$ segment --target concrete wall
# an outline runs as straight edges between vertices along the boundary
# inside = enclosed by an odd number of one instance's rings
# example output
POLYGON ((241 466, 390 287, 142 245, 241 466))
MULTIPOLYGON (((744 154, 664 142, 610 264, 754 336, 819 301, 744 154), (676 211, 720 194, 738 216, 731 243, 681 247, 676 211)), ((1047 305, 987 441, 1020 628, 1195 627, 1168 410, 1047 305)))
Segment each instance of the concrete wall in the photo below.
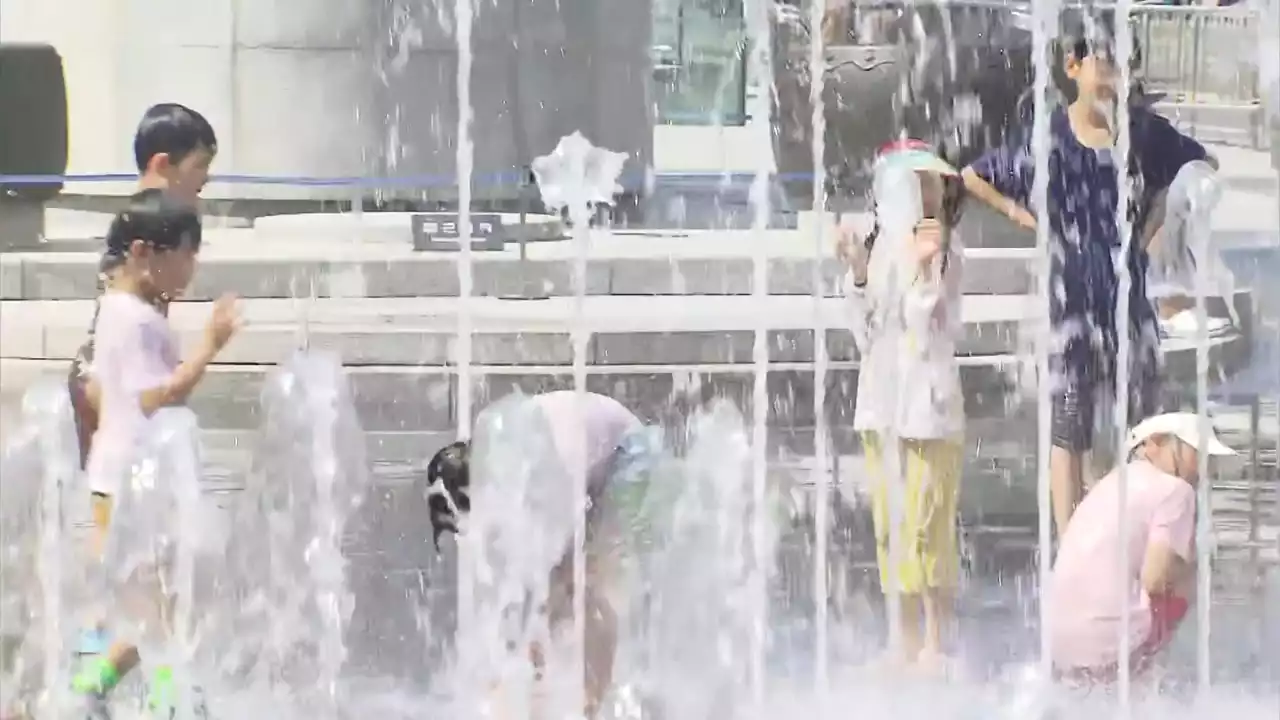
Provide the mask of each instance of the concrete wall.
MULTIPOLYGON (((195 106, 214 123, 220 138, 219 174, 340 177, 386 173, 439 176, 438 184, 452 185, 456 143, 458 62, 452 0, 309 0, 133 0, 123 3, 64 0, 0 0, 0 41, 51 42, 65 58, 71 110, 71 173, 133 173, 130 139, 138 117, 151 103, 173 101, 195 106)), ((551 151, 559 137, 580 129, 596 143, 633 155, 632 171, 648 166, 652 143, 652 113, 648 105, 650 6, 634 0, 532 0, 520 3, 479 0, 474 7, 472 88, 477 185, 484 175, 514 174, 533 157, 551 151)), ((350 191, 239 185, 209 188, 213 197, 304 197, 350 195, 350 191)), ((128 186, 69 187, 70 192, 120 193, 128 186)))

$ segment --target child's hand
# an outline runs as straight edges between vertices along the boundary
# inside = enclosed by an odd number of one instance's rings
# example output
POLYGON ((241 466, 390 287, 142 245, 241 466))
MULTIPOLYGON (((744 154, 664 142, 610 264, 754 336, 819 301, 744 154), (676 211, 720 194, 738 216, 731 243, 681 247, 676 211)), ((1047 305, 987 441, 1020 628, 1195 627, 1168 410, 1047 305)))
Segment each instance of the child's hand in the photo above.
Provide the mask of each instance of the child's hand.
POLYGON ((848 227, 839 227, 836 247, 836 253, 838 258, 849 266, 853 272, 857 282, 864 282, 867 270, 867 250, 863 241, 857 237, 856 231, 848 227))
POLYGON ((944 232, 941 224, 936 219, 924 219, 916 226, 914 239, 918 262, 923 266, 928 265, 943 252, 944 232))
POLYGON ((1037 223, 1035 215, 1025 208, 1010 199, 1005 210, 1005 214, 1018 226, 1028 230, 1036 230, 1037 223))
POLYGON ((206 326, 206 339, 212 348, 216 351, 222 350, 240 327, 241 321, 238 306, 238 297, 233 294, 225 294, 214 303, 212 313, 206 326))

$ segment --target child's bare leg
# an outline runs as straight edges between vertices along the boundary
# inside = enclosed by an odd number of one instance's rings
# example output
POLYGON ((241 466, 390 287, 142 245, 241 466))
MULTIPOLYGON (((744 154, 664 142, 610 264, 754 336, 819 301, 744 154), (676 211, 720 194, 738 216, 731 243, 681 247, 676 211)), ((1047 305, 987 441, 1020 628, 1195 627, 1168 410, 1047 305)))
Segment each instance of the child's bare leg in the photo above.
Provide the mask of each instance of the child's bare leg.
MULTIPOLYGON (((137 647, 126 643, 115 643, 108 648, 106 653, 90 662, 73 680, 73 687, 80 692, 98 694, 107 693, 140 663, 137 647)), ((113 512, 113 498, 108 495, 94 492, 91 497, 91 511, 94 528, 90 540, 91 563, 103 563, 113 512)), ((96 622, 101 626, 105 621, 100 618, 96 622)))
POLYGON ((949 636, 954 626, 954 603, 953 594, 949 588, 928 588, 923 595, 924 625, 924 640, 920 659, 921 663, 931 663, 939 661, 945 654, 944 649, 949 636))
POLYGON ((1159 317, 1166 320, 1184 310, 1194 309, 1195 303, 1194 298, 1187 296, 1168 296, 1166 297, 1158 298, 1156 302, 1159 317))
POLYGON ((585 676, 584 680, 585 698, 585 716, 590 719, 596 717, 603 702, 613 683, 613 672, 617 641, 617 615, 608 600, 590 592, 588 597, 587 614, 585 625, 585 676))
POLYGON ((1066 529, 1070 519, 1083 495, 1088 450, 1092 445, 1094 425, 1095 399, 1093 383, 1084 377, 1068 381, 1067 387, 1053 398, 1051 431, 1053 444, 1050 454, 1050 490, 1056 533, 1060 536, 1066 529))
POLYGON ((922 599, 920 594, 902 594, 899 598, 901 613, 901 636, 902 640, 900 660, 906 663, 915 663, 924 646, 921 621, 922 599))
POLYGON ((1056 532, 1060 535, 1064 531, 1082 496, 1083 486, 1084 453, 1070 450, 1066 448, 1056 446, 1051 449, 1050 462, 1051 495, 1056 532))

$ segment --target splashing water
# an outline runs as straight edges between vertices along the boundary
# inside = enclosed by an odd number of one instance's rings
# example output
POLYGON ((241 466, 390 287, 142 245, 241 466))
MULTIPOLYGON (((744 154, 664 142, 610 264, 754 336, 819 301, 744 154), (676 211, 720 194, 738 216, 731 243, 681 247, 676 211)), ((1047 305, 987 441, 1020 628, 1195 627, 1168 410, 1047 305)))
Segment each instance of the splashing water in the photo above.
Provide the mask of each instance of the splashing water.
POLYGON ((618 180, 629 154, 594 146, 580 131, 562 138, 552 152, 533 161, 532 168, 543 203, 553 211, 567 210, 574 225, 584 225, 591 207, 600 204, 612 204, 614 195, 622 190, 618 180))
POLYGON ((1152 297, 1182 296, 1193 297, 1200 293, 1223 300, 1237 328, 1241 322, 1234 301, 1236 287, 1234 275, 1226 265, 1219 250, 1212 243, 1212 215, 1223 194, 1224 190, 1216 171, 1205 161, 1187 163, 1178 173, 1168 191, 1166 202, 1166 218, 1161 230, 1163 236, 1154 245, 1151 255, 1149 291, 1152 297))
MULTIPOLYGON (((578 131, 560 140, 552 153, 534 160, 531 166, 544 203, 551 210, 566 211, 573 229, 574 245, 573 281, 574 301, 571 333, 573 382, 581 403, 587 390, 587 357, 590 334, 585 315, 587 259, 590 249, 592 230, 590 220, 593 206, 612 205, 614 195, 622 190, 617 181, 629 154, 596 147, 578 131)), ((583 556, 586 540, 585 513, 576 511, 570 521, 574 531, 574 587, 583 588, 586 583, 586 563, 583 556)), ((574 459, 575 494, 566 507, 581 508, 586 506, 588 468, 585 456, 574 459)), ((574 635, 585 643, 585 592, 576 592, 573 597, 574 635)))
MULTIPOLYGON (((265 421, 248 494, 235 519, 225 561, 218 558, 223 536, 203 515, 194 419, 173 412, 155 418, 157 443, 144 463, 128 526, 139 530, 120 552, 136 566, 153 561, 156 545, 172 549, 173 630, 149 654, 186 667, 218 692, 214 706, 225 717, 332 717, 351 707, 383 717, 435 715, 525 717, 532 708, 533 682, 526 657, 530 642, 550 639, 550 628, 523 613, 531 598, 546 598, 546 564, 556 557, 547 527, 528 511, 531 503, 545 502, 567 512, 574 500, 542 494, 532 483, 540 454, 539 433, 514 407, 489 415, 483 437, 491 463, 475 471, 504 489, 478 508, 464 542, 477 557, 478 594, 465 603, 477 620, 459 633, 457 665, 435 699, 416 698, 393 710, 342 692, 343 638, 352 606, 343 576, 342 525, 363 487, 366 464, 353 409, 335 357, 297 357, 269 381, 263 399, 265 421), (219 575, 214 598, 199 592, 202 566, 219 575)), ((723 402, 691 418, 690 449, 670 474, 686 488, 664 524, 632 596, 634 634, 623 647, 619 665, 636 669, 622 675, 613 715, 698 720, 711 714, 847 716, 851 708, 868 717, 1040 718, 1060 704, 1042 673, 1020 666, 987 685, 959 680, 949 685, 888 680, 863 670, 836 668, 831 697, 815 697, 808 684, 763 677, 766 632, 763 596, 776 529, 763 519, 767 349, 763 330, 757 334, 754 415, 749 430, 739 410, 723 402)), ((3 456, 4 618, 0 625, 8 643, 11 619, 18 616, 30 687, 61 687, 62 660, 43 649, 64 646, 75 598, 69 588, 68 492, 75 474, 68 445, 50 444, 49 428, 65 428, 66 407, 40 404, 3 456)), ((457 0, 460 102, 458 164, 461 227, 470 211, 470 0, 457 0)), ((1136 705, 1156 717, 1276 717, 1271 695, 1237 695, 1225 687, 1196 708, 1157 698, 1136 705)), ((576 229, 588 226, 585 207, 611 197, 616 182, 584 183, 576 191, 549 179, 543 193, 549 205, 569 208, 576 229)), ((569 685, 578 669, 555 654, 544 708, 570 709, 569 685)), ((765 158, 752 188, 758 231, 768 226, 771 159, 765 158)), ((470 429, 470 351, 460 349, 459 429, 464 436, 470 429)), ((472 287, 469 251, 458 265, 465 310, 459 314, 460 348, 469 348, 471 331, 465 308, 472 287)), ((913 204, 910 193, 886 189, 886 218, 913 204)), ((1096 697, 1059 712, 1065 718, 1106 711, 1096 697)), ((767 295, 767 258, 756 258, 755 293, 767 295)), ((1047 177, 1048 144, 1037 140, 1037 179, 1047 177)), ((5 708, 20 684, 6 674, 0 692, 5 708)), ((580 381, 584 354, 575 331, 574 372, 580 381)), ((767 48, 757 42, 751 62, 767 67, 767 48)), ((773 131, 760 108, 753 112, 760 135, 773 131)), ((1047 94, 1050 68, 1040 57, 1037 76, 1047 94)), ((1037 3, 1035 13, 1057 13, 1058 3, 1037 3)), ((1190 228, 1200 209, 1179 217, 1190 228)), ((1047 573, 1050 538, 1041 537, 1047 573)), ((1036 121, 1047 116, 1047 102, 1039 102, 1036 121)), ((588 250, 583 243, 574 259, 584 264, 588 250)), ((1275 63, 1263 50, 1263 70, 1275 63)), ((1188 208, 1209 207, 1195 199, 1188 208)))
POLYGON ((24 394, 21 427, 6 445, 0 463, 0 590, 6 590, 0 600, 0 710, 26 704, 39 714, 58 714, 70 707, 68 692, 69 650, 75 626, 64 619, 72 615, 75 599, 72 577, 67 572, 75 555, 71 528, 77 485, 78 446, 66 385, 40 383, 24 394), (16 587, 26 591, 11 592, 16 587))
POLYGON ((473 508, 457 538, 461 557, 469 559, 474 581, 470 623, 459 627, 454 665, 446 671, 442 684, 452 713, 458 717, 526 717, 535 701, 554 717, 573 716, 574 692, 568 679, 582 676, 565 666, 571 665, 541 611, 548 601, 550 572, 569 545, 573 509, 570 484, 546 475, 554 466, 555 450, 541 413, 517 393, 485 409, 475 423, 471 456, 473 508), (529 656, 535 644, 545 647, 548 683, 535 683, 529 656))
POLYGON ((251 689, 256 713, 267 706, 309 717, 335 717, 347 700, 340 693, 341 674, 346 657, 345 632, 354 604, 346 584, 343 533, 346 521, 361 500, 367 486, 367 468, 363 437, 343 371, 336 354, 312 352, 296 354, 267 379, 262 395, 263 417, 262 434, 245 499, 236 515, 236 533, 229 556, 224 613, 221 642, 209 647, 225 672, 251 689))
MULTIPOLYGON (((669 516, 659 521, 660 542, 647 562, 643 587, 647 588, 638 621, 647 662, 641 687, 662 718, 692 720, 719 714, 742 717, 754 712, 750 695, 744 692, 754 671, 752 656, 756 608, 756 573, 769 574, 770 568, 756 567, 754 518, 761 512, 768 519, 767 509, 758 506, 749 480, 752 467, 750 437, 741 411, 721 399, 689 419, 688 453, 672 471, 679 488, 669 516)), ((766 546, 772 548, 774 533, 770 527, 766 546)))

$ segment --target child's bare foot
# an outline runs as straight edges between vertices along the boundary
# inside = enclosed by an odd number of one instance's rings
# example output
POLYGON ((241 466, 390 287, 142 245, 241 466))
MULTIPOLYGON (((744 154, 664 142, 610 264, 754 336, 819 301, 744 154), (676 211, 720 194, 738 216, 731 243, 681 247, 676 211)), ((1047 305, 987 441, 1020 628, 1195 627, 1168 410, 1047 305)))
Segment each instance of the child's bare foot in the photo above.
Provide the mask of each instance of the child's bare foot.
POLYGON ((915 662, 915 658, 912 654, 905 650, 885 650, 882 654, 872 660, 871 665, 875 670, 886 672, 901 672, 913 666, 915 662))
POLYGON ((915 668, 922 673, 934 677, 945 677, 951 674, 954 663, 952 659, 940 650, 932 648, 925 648, 916 656, 915 668))

